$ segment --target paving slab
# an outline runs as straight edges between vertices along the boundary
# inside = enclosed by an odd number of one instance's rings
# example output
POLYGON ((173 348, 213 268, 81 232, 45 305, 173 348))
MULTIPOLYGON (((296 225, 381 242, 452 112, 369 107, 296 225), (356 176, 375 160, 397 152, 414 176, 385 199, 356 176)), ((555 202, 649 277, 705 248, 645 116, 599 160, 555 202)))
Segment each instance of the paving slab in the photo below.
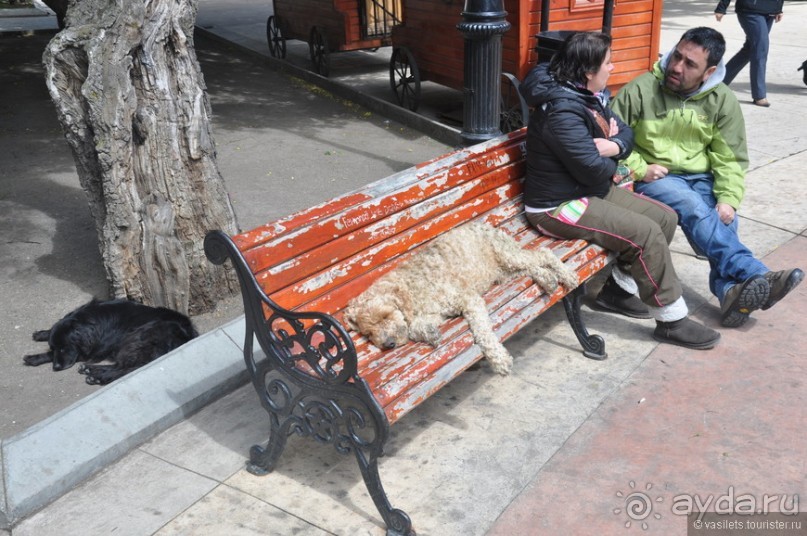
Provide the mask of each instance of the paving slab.
MULTIPOLYGON (((807 369, 802 350, 807 342, 802 316, 792 312, 807 309, 807 288, 800 286, 776 307, 756 315, 756 323, 742 329, 722 331, 722 343, 712 352, 694 352, 664 344, 653 350, 619 391, 605 400, 498 519, 488 535, 629 534, 638 530, 643 534, 686 534, 687 520, 673 505, 685 505, 697 496, 703 503, 734 493, 735 497, 748 494, 761 504, 765 495, 789 498, 784 510, 794 497, 807 497, 807 482, 803 460, 807 459, 807 446, 803 440, 807 397, 804 378, 807 369), (632 513, 628 506, 635 500, 638 506, 632 513)), ((807 239, 801 235, 780 247, 764 260, 775 267, 802 265, 807 257, 807 239)))

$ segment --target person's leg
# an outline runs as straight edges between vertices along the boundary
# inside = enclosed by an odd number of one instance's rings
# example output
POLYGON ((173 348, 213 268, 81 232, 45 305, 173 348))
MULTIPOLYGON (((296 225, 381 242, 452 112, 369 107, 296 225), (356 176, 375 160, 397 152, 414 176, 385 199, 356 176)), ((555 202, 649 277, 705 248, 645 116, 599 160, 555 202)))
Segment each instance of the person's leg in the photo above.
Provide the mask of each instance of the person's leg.
POLYGON ((766 273, 768 269, 764 264, 754 257, 752 252, 740 241, 737 231, 738 218, 730 225, 724 225, 715 209, 716 201, 712 193, 713 181, 710 174, 686 175, 671 175, 651 183, 637 182, 635 186, 637 192, 668 205, 678 214, 679 224, 690 242, 706 255, 712 268, 710 275, 710 289, 721 301, 727 289, 735 283, 745 281, 753 276, 766 273))
POLYGON ((637 191, 670 205, 679 214, 679 222, 688 240, 707 256, 711 268, 709 280, 711 292, 718 297, 721 305, 721 323, 727 327, 739 327, 747 321, 751 312, 764 307, 770 296, 770 283, 763 275, 770 271, 740 241, 737 232, 739 220, 736 216, 731 225, 723 224, 715 208, 716 202, 713 193, 713 179, 711 174, 695 174, 686 176, 671 175, 648 184, 637 183, 637 191))
MULTIPOLYGON (((741 22, 740 23, 746 35, 746 38, 740 50, 725 64, 726 72, 723 81, 725 84, 729 85, 744 67, 749 63, 750 57, 750 51, 752 46, 749 34, 741 22)), ((742 14, 737 13, 738 20, 742 20, 742 14)))
MULTIPOLYGON (((750 84, 753 101, 758 101, 766 98, 766 66, 769 47, 769 35, 774 19, 765 15, 752 13, 738 13, 738 19, 746 35, 747 55, 747 60, 750 64, 750 84)), ((743 50, 746 48, 745 44, 743 50)))
POLYGON ((605 200, 594 197, 566 204, 571 210, 563 208, 556 211, 537 214, 528 214, 529 221, 541 231, 550 235, 573 239, 584 239, 617 253, 617 262, 623 266, 630 266, 631 273, 638 286, 640 296, 643 302, 656 308, 671 304, 681 297, 681 287, 674 269, 666 237, 659 224, 647 217, 605 200))
POLYGON ((566 238, 582 238, 618 253, 618 262, 632 267, 631 272, 644 302, 649 305, 657 324, 653 336, 657 341, 698 349, 708 349, 714 347, 720 339, 719 333, 689 318, 679 282, 673 267, 666 237, 659 224, 644 215, 633 212, 608 201, 596 198, 588 198, 571 202, 554 211, 527 215, 529 222, 545 234, 566 238))
MULTIPOLYGON (((629 263, 624 261, 617 263, 595 299, 594 304, 597 308, 635 318, 651 318, 652 314, 646 305, 635 295, 639 293, 638 286, 632 274, 633 266, 629 263)), ((638 195, 629 190, 614 187, 604 199, 633 213, 644 215, 659 225, 667 243, 671 242, 677 227, 677 216, 673 210, 667 206, 643 196, 638 195)))

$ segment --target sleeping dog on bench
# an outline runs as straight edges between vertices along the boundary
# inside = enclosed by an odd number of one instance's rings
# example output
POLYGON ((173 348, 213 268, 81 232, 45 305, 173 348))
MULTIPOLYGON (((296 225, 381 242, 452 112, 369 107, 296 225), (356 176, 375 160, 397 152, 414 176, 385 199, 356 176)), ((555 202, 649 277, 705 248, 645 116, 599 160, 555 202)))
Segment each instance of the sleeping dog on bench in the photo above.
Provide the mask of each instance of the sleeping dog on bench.
POLYGON ((32 366, 38 366, 51 361, 54 371, 66 370, 78 362, 87 362, 79 368, 79 373, 84 374, 88 384, 106 384, 156 359, 197 336, 197 332, 188 317, 176 311, 161 307, 152 307, 125 300, 100 301, 93 299, 88 303, 69 313, 49 329, 33 333, 33 341, 48 342, 50 349, 45 353, 24 356, 24 364, 32 366), (112 364, 95 364, 109 360, 112 364))

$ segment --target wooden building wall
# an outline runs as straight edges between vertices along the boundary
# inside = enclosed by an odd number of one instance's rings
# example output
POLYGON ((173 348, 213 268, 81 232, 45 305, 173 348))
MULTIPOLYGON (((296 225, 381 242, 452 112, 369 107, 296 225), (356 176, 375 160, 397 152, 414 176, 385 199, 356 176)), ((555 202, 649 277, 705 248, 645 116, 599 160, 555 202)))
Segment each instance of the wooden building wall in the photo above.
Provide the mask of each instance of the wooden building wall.
MULTIPOLYGON (((404 24, 393 29, 392 42, 394 47, 406 46, 412 51, 421 73, 421 78, 458 89, 462 87, 464 41, 456 26, 460 21, 464 2, 460 0, 404 0, 404 24)), ((615 5, 612 25, 614 72, 611 78, 612 89, 616 89, 635 76, 648 70, 657 59, 658 53, 663 0, 619 0, 615 5)), ((503 70, 514 74, 521 80, 538 58, 535 49, 537 43, 536 36, 540 30, 541 0, 503 0, 512 28, 502 36, 503 52, 503 70)), ((603 0, 551 0, 549 30, 597 31, 602 30, 603 0)))

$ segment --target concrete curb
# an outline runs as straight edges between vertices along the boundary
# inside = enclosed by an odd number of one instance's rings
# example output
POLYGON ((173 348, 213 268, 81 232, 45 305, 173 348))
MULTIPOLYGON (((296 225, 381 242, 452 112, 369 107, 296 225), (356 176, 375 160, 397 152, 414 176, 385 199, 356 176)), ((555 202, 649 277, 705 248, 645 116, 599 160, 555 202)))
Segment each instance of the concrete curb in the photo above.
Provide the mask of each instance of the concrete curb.
POLYGON ((205 334, 131 374, 126 376, 19 434, 0 441, 0 463, 2 467, 2 486, 0 490, 0 528, 9 529, 13 524, 54 500, 87 478, 120 458, 136 447, 218 398, 233 391, 248 382, 248 375, 243 364, 244 316, 205 334))

